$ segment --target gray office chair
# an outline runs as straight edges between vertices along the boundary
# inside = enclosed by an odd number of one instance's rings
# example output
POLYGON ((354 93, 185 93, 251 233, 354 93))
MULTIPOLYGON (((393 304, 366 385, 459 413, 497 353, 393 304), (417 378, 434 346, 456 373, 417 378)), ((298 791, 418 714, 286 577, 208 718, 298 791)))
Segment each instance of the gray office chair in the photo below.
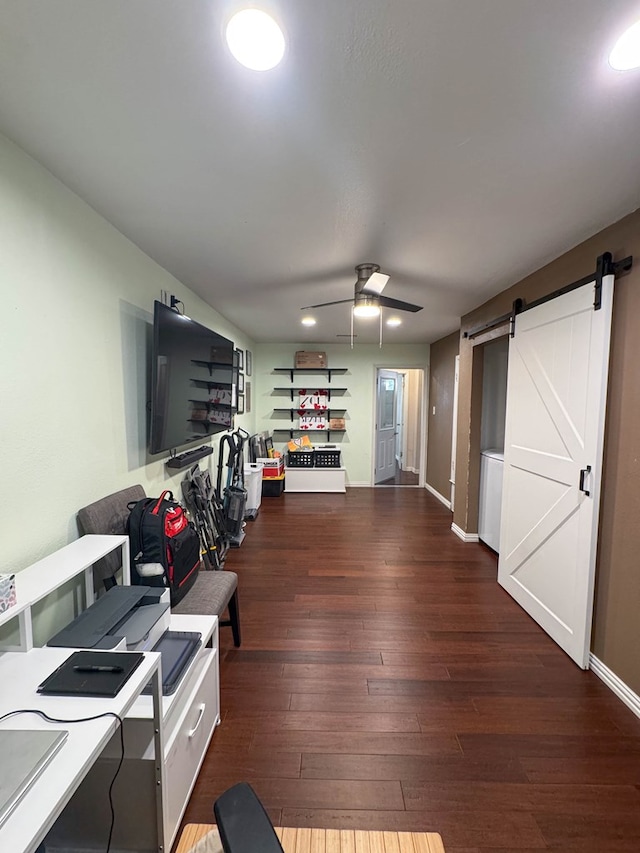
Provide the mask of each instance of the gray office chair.
POLYGON ((277 853, 283 853, 283 849, 276 834, 270 819, 262 803, 249 783, 238 783, 223 793, 214 803, 214 813, 224 853, 277 853))
MULTIPOLYGON (((172 613, 194 615, 218 615, 219 626, 231 626, 235 646, 239 647, 241 643, 237 582, 237 573, 225 570, 212 571, 200 571, 197 582, 182 600, 172 609, 172 613), (228 609, 229 620, 222 620, 222 616, 228 609)), ((77 515, 80 534, 112 534, 121 535, 126 533, 126 524, 129 513, 128 504, 146 497, 143 486, 137 485, 120 490, 80 509, 77 515)), ((119 557, 115 554, 109 554, 95 564, 93 571, 95 588, 102 586, 109 588, 115 584, 115 576, 120 567, 119 557)))

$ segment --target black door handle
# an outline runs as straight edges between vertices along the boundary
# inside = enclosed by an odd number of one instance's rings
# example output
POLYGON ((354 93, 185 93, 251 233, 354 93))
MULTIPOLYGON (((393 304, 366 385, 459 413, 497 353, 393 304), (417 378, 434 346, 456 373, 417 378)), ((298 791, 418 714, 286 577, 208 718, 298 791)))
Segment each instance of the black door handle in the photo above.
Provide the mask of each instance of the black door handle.
POLYGON ((583 492, 586 496, 590 496, 590 492, 584 488, 584 483, 586 475, 591 472, 591 466, 587 464, 586 468, 580 470, 579 490, 583 492))

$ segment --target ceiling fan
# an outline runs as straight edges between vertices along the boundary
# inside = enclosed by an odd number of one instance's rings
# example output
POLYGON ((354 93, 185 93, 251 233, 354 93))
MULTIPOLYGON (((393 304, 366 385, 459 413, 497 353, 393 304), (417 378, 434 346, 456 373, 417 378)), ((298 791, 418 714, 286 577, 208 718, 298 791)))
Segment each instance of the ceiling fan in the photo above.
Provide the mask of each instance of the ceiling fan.
POLYGON ((363 317, 371 317, 378 316, 381 307, 385 307, 414 313, 422 310, 422 306, 415 305, 410 303, 384 296, 382 292, 390 276, 380 273, 380 266, 376 264, 364 263, 356 266, 357 279, 355 285, 354 298, 306 306, 301 309, 306 310, 338 304, 353 303, 353 315, 363 317))

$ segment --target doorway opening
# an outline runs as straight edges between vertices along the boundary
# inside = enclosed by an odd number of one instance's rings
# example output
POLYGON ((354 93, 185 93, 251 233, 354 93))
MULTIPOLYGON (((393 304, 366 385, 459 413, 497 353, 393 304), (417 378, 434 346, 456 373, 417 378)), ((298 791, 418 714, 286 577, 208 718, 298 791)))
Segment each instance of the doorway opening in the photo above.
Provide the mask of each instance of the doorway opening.
POLYGON ((401 486, 418 487, 424 485, 424 455, 423 426, 425 422, 424 405, 424 370, 420 368, 380 368, 376 369, 374 427, 373 482, 375 486, 401 486))
POLYGON ((500 549, 500 540, 505 427, 506 415, 507 375, 509 348, 509 337, 505 336, 496 339, 482 346, 482 393, 480 431, 480 456, 478 514, 478 538, 498 554, 500 549))
MULTIPOLYGON (((506 371, 508 364, 509 327, 506 323, 472 340, 471 406, 470 415, 468 487, 467 491, 468 507, 468 531, 467 535, 473 537, 470 541, 479 541, 480 504, 484 501, 483 489, 487 487, 486 472, 480 469, 487 464, 484 453, 488 451, 504 452, 504 433, 506 390, 506 371), (485 355, 487 362, 485 371, 485 355)), ((499 548, 499 532, 490 547, 497 552, 499 548)), ((491 479, 501 481, 501 469, 494 465, 498 472, 491 479)), ((493 500, 494 506, 500 503, 500 496, 493 500)))

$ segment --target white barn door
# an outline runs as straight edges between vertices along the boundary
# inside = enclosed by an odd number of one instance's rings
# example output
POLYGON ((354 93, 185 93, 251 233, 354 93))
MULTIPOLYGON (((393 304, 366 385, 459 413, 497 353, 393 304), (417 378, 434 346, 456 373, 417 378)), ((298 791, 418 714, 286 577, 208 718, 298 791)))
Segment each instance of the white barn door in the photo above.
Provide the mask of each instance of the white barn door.
POLYGON ((582 668, 588 667, 593 598, 614 275, 603 277, 601 308, 594 310, 594 281, 518 315, 509 351, 502 519, 498 581, 513 597, 582 668))

